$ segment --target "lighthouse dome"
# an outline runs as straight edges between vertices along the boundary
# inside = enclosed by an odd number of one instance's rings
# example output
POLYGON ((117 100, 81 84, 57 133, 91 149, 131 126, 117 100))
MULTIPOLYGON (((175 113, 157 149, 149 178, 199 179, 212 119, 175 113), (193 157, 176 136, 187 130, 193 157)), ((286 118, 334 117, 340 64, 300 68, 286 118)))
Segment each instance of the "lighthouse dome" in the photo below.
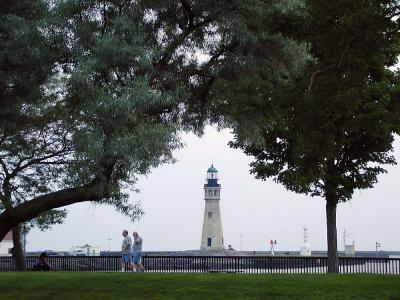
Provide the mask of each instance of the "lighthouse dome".
POLYGON ((212 163, 211 167, 207 170, 207 173, 217 173, 218 171, 217 170, 213 165, 212 163))
POLYGON ((211 187, 219 187, 218 180, 219 178, 217 169, 212 164, 211 167, 208 168, 207 173, 207 182, 206 186, 211 187))

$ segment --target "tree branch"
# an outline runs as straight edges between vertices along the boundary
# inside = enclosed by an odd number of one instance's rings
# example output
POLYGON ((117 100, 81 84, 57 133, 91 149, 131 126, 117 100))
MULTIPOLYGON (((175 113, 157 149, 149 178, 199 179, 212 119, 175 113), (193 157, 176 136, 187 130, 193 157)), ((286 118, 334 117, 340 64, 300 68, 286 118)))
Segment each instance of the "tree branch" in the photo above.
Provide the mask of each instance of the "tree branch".
POLYGON ((332 65, 323 69, 318 70, 313 73, 312 74, 309 85, 307 91, 308 92, 310 92, 314 82, 314 78, 319 74, 327 71, 335 67, 335 65, 332 65))
POLYGON ((10 229, 21 222, 27 221, 36 217, 42 213, 51 209, 57 208, 77 203, 89 201, 99 201, 107 197, 107 187, 105 183, 92 183, 75 188, 70 188, 61 190, 41 196, 35 198, 29 201, 27 201, 11 209, 8 209, 0 214, 0 241, 10 229))
POLYGON ((154 68, 159 70, 166 66, 169 60, 170 59, 177 48, 184 43, 185 39, 195 31, 195 30, 204 26, 213 20, 210 16, 209 18, 206 18, 202 21, 192 26, 180 34, 166 49, 164 53, 161 57, 157 62, 153 64, 154 68))

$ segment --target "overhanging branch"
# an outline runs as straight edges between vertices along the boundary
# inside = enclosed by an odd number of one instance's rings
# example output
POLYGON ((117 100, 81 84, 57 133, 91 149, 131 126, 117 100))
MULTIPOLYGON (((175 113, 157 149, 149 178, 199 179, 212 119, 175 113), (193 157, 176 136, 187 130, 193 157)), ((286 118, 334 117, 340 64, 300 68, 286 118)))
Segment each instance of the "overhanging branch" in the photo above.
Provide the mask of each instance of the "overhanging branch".
POLYGON ((36 217, 42 213, 49 210, 77 203, 91 201, 99 201, 107 197, 107 186, 103 183, 95 183, 97 182, 74 188, 70 188, 61 190, 41 196, 40 196, 16 206, 14 208, 5 210, 4 212, 0 214, 0 241, 10 229, 21 222, 27 221, 36 217))

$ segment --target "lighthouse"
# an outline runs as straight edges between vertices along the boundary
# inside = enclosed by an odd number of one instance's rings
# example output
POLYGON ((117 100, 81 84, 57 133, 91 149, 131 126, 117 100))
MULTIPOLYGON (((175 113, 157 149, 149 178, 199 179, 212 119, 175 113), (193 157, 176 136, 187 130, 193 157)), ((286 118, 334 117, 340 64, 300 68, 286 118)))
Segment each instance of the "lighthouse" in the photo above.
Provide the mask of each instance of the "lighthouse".
POLYGON ((304 243, 300 250, 300 256, 311 256, 311 247, 309 243, 308 242, 308 231, 307 227, 304 226, 303 229, 304 243))
POLYGON ((201 245, 200 249, 203 250, 220 251, 224 250, 224 244, 222 226, 221 220, 220 203, 220 194, 221 186, 218 182, 218 172, 216 168, 212 165, 207 171, 207 175, 206 184, 204 184, 204 195, 205 205, 203 227, 202 232, 201 245))

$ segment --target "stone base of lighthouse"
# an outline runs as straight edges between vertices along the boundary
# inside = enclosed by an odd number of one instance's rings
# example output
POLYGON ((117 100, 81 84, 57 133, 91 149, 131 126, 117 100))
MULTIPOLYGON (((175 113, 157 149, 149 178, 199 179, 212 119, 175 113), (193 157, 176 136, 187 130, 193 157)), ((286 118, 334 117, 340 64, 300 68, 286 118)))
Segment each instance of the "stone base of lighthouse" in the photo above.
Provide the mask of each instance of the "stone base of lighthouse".
POLYGON ((222 227, 220 207, 220 199, 205 199, 205 203, 204 218, 202 234, 201 245, 200 250, 218 251, 224 251, 224 244, 222 227))

